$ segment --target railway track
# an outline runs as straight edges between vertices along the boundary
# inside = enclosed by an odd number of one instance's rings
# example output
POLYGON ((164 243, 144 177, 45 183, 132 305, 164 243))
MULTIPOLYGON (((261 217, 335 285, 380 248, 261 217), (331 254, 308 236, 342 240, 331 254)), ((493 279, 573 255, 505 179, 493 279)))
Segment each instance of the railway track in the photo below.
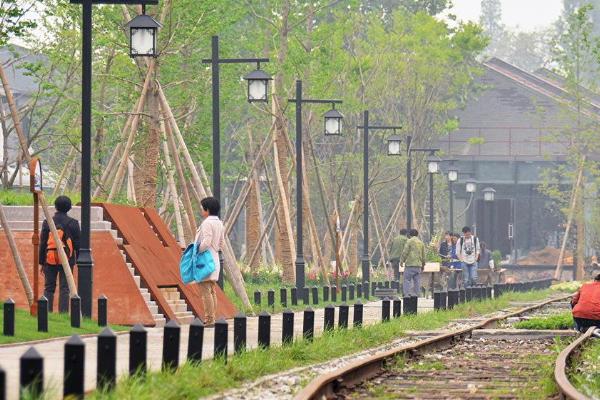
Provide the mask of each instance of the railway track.
POLYGON ((579 353, 582 348, 593 336, 595 329, 590 327, 585 333, 578 338, 561 352, 558 357, 555 364, 554 375, 555 380, 559 389, 561 399, 586 400, 589 398, 577 390, 569 381, 567 371, 572 360, 579 353))
POLYGON ((463 329, 435 336, 379 353, 318 377, 297 393, 295 399, 314 399, 413 398, 421 399, 458 398, 480 399, 495 398, 519 398, 519 390, 536 390, 529 385, 530 377, 540 368, 532 354, 552 353, 553 339, 538 337, 524 342, 522 338, 471 339, 473 330, 496 327, 500 321, 536 311, 554 302, 565 300, 571 296, 567 295, 544 301, 521 309, 469 324, 463 329))

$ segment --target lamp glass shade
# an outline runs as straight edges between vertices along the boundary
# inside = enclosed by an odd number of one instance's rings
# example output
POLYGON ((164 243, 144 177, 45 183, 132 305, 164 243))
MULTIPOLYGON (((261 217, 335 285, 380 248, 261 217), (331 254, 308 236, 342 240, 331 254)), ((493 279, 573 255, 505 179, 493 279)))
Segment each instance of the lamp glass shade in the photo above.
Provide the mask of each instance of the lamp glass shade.
POLYGON ((434 160, 430 160, 428 163, 428 172, 432 174, 435 174, 439 172, 439 164, 438 162, 434 160))
POLYGON ((257 69, 243 78, 248 81, 248 102, 268 102, 268 82, 272 79, 270 75, 259 69, 257 69))
POLYGON ((451 170, 448 170, 448 180, 451 182, 456 182, 458 179, 458 170, 453 169, 449 169, 451 170))
POLYGON ((324 130, 325 135, 331 136, 336 135, 341 135, 342 131, 342 124, 343 116, 340 112, 335 109, 333 109, 325 113, 324 118, 324 130))
POLYGON ((387 139, 388 145, 388 155, 392 155, 396 156, 401 154, 401 144, 402 140, 400 136, 396 135, 392 135, 387 139))
POLYGON ((467 181, 466 184, 466 192, 469 193, 475 193, 476 191, 476 182, 472 181, 467 181))
POLYGON ((130 49, 132 57, 139 56, 150 56, 152 57, 156 55, 156 28, 134 28, 132 27, 130 31, 131 37, 131 49, 130 49))
POLYGON ((484 201, 489 202, 493 202, 495 199, 495 190, 492 188, 487 188, 483 190, 483 193, 484 201))

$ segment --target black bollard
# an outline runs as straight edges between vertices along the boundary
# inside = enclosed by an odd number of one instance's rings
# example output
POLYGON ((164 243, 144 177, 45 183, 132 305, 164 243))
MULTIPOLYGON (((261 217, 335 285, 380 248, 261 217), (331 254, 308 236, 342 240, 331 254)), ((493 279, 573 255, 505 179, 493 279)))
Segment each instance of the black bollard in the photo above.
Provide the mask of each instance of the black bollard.
POLYGON ((382 322, 386 322, 390 320, 390 299, 386 297, 382 301, 382 322))
POLYGON ((23 398, 26 392, 30 398, 37 398, 41 396, 43 391, 44 377, 43 368, 44 370, 44 360, 34 347, 30 347, 20 358, 20 398, 23 398))
POLYGON ((76 294, 71 297, 70 302, 70 311, 71 327, 79 328, 81 324, 81 298, 76 294))
POLYGON ((363 296, 365 299, 369 299, 369 282, 367 281, 366 280, 363 284, 362 288, 363 296))
POLYGON ((414 314, 417 314, 418 312, 418 299, 420 299, 416 296, 411 296, 411 308, 414 314))
POLYGON ((356 296, 357 298, 361 298, 362 297, 363 287, 361 283, 357 283, 356 288, 356 296))
POLYGON ((266 312, 261 312, 258 317, 258 347, 268 348, 270 346, 271 330, 271 315, 266 312))
POLYGON ((353 301, 355 297, 355 286, 354 284, 350 284, 348 287, 348 296, 350 301, 353 301))
POLYGON ((440 310, 441 308, 441 293, 439 292, 434 292, 434 294, 433 298, 434 302, 433 304, 434 310, 440 310))
POLYGON ((375 282, 371 282, 371 293, 369 293, 373 296, 375 295, 375 291, 377 287, 377 283, 375 282))
POLYGON ((466 295, 465 297, 465 301, 468 302, 473 300, 473 288, 471 287, 466 287, 465 291, 466 295))
POLYGON ((459 292, 460 291, 451 289, 452 290, 448 290, 448 296, 447 307, 448 309, 452 309, 458 304, 459 298, 459 292))
POLYGON ((403 308, 403 314, 405 315, 410 314, 410 297, 406 296, 402 298, 403 308))
POLYGON ((269 289, 267 293, 268 306, 274 311, 275 301, 275 293, 273 289, 269 289))
POLYGON ((98 298, 97 302, 98 312, 98 326, 102 327, 107 326, 107 314, 108 308, 107 310, 108 304, 107 305, 108 300, 107 297, 103 295, 102 295, 98 298))
POLYGON ((220 319, 215 322, 214 329, 214 358, 222 358, 225 360, 227 359, 228 337, 228 323, 224 319, 220 319))
POLYGON ((325 285, 324 287, 323 285, 323 302, 328 302, 329 300, 329 286, 325 285))
POLYGON ((298 289, 294 287, 290 289, 291 297, 291 302, 292 306, 296 306, 298 303, 297 290, 298 289))
POLYGON ((286 308, 287 306, 287 289, 285 288, 280 288, 280 303, 283 308, 286 308))
POLYGON ((136 324, 130 331, 129 365, 129 371, 130 375, 139 374, 145 374, 146 370, 147 344, 147 332, 142 325, 136 324))
POLYGON ((307 308, 304 312, 303 317, 303 337, 307 340, 312 341, 312 340, 314 336, 314 312, 311 308, 307 308))
POLYGON ((381 289, 381 288, 385 287, 384 286, 383 282, 379 281, 378 283, 377 281, 377 288, 381 289))
POLYGON ((117 336, 110 328, 106 328, 97 336, 97 386, 101 389, 113 389, 116 383, 116 362, 117 336))
POLYGON ((354 304, 354 312, 353 323, 354 327, 361 327, 363 322, 363 305, 360 301, 354 304))
POLYGON ((187 359, 192 362, 200 362, 202 358, 203 343, 204 335, 204 324, 199 318, 195 318, 190 325, 189 329, 188 342, 188 346, 187 359))
POLYGON ((493 296, 495 299, 500 297, 502 294, 502 286, 504 285, 498 284, 494 284, 493 287, 493 296))
POLYGON ((310 303, 310 291, 308 287, 303 287, 301 293, 302 291, 303 304, 305 305, 309 305, 310 303))
POLYGON ((330 289, 331 301, 334 303, 338 302, 337 301, 337 287, 335 286, 331 286, 330 289))
POLYGON ((440 305, 442 310, 445 310, 447 307, 447 294, 449 294, 445 291, 441 291, 443 292, 440 292, 440 305))
POLYGON ((466 301, 466 289, 463 288, 458 291, 459 296, 457 301, 459 302, 458 303, 465 303, 466 301))
POLYGON ((282 314, 282 344, 289 344, 293 342, 294 322, 294 313, 290 310, 285 310, 282 314))
POLYGON ((64 364, 63 387, 63 398, 74 398, 83 399, 84 393, 84 383, 85 351, 85 344, 78 335, 72 335, 65 344, 64 349, 64 364))
POLYGON ((38 331, 41 332, 48 332, 48 311, 49 313, 48 301, 45 296, 41 296, 38 302, 38 315, 37 313, 38 331))
POLYGON ((6 400, 6 386, 7 388, 6 381, 6 374, 4 370, 0 367, 0 400, 6 400))
POLYGON ((163 327, 163 343, 162 366, 162 370, 173 370, 177 369, 179 362, 180 333, 181 328, 175 320, 171 320, 163 327))
POLYGON ((402 301, 401 300, 399 297, 395 296, 393 300, 392 310, 392 314, 394 318, 397 318, 401 316, 402 301))
POLYGON ((334 325, 335 311, 335 307, 331 305, 327 305, 324 310, 324 329, 325 331, 329 331, 333 330, 334 325))
POLYGON ((396 280, 396 286, 397 292, 399 295, 401 291, 401 287, 402 289, 399 279, 397 282, 396 280))
POLYGON ((4 315, 3 324, 3 336, 15 336, 15 303, 13 299, 9 297, 4 304, 3 309, 3 317, 4 315))
POLYGON ((390 281, 385 281, 384 284, 384 288, 389 289, 390 287, 390 281))
POLYGON ((257 290, 254 293, 254 301, 255 305, 261 305, 261 292, 257 290))
POLYGON ((492 287, 490 286, 486 286, 485 291, 486 289, 486 298, 491 299, 492 297, 492 287))
POLYGON ((347 304, 343 303, 339 306, 339 317, 338 326, 343 329, 347 329, 348 327, 349 310, 349 306, 347 304))
POLYGON ((315 286, 311 288, 312 294, 312 301, 314 305, 320 304, 319 303, 318 292, 318 288, 319 287, 315 286))
POLYGON ((237 354, 246 350, 247 334, 247 316, 243 313, 238 313, 234 318, 234 333, 233 331, 234 339, 234 352, 237 354))
POLYGON ((342 285, 341 288, 341 300, 342 302, 346 302, 347 300, 347 287, 346 285, 342 285))

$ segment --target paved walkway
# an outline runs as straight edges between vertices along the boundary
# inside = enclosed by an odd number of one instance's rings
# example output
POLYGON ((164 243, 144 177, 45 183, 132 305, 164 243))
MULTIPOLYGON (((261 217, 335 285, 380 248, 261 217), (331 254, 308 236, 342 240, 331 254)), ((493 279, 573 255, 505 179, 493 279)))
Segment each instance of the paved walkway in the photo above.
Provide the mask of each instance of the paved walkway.
MULTIPOLYGON (((36 349, 44 358, 44 385, 49 394, 48 398, 61 398, 64 364, 63 355, 65 339, 60 339, 34 345, 36 349)), ((0 347, 0 366, 6 371, 8 388, 7 400, 18 400, 19 382, 19 358, 32 345, 24 344, 4 347, 0 347)), ((148 370, 160 370, 162 357, 162 344, 163 328, 148 328, 148 347, 147 352, 148 370)), ((97 340, 95 336, 83 339, 86 346, 85 385, 85 390, 89 391, 94 389, 96 385, 96 374, 97 340)), ((119 377, 128 374, 129 334, 120 334, 117 341, 117 372, 119 377)), ((363 324, 373 324, 381 321, 381 301, 364 304, 363 319, 363 324)), ((258 322, 258 317, 247 317, 247 348, 257 348, 258 322)), ((281 343, 282 327, 282 314, 273 314, 271 320, 271 345, 277 345, 281 343)), ((213 328, 205 328, 203 350, 203 359, 209 359, 213 358, 214 332, 213 328)), ((187 354, 188 326, 182 326, 180 348, 180 364, 185 362, 187 354)), ((315 336, 321 335, 323 331, 323 320, 324 308, 315 309, 315 336)), ((295 312, 294 331, 296 338, 302 338, 303 311, 295 312)), ((431 311, 433 307, 433 300, 419 298, 419 312, 431 311)), ((228 353, 233 354, 233 320, 229 321, 228 345, 228 353)), ((349 327, 353 322, 353 306, 349 304, 349 327)), ((337 326, 339 310, 336 306, 335 321, 337 326)))

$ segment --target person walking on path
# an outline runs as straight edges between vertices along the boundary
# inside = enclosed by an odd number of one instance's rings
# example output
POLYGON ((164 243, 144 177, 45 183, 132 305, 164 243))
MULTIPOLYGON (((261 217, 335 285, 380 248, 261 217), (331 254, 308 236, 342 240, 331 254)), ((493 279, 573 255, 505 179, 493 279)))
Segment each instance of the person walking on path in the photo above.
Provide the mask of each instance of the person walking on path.
MULTIPOLYGON (((53 313, 54 294, 56 289, 57 281, 59 279, 59 291, 58 308, 59 312, 64 313, 69 312, 69 288, 65 273, 59 258, 57 248, 53 237, 50 233, 49 224, 44 220, 41 231, 39 251, 39 262, 45 280, 44 287, 44 296, 47 298, 49 311, 53 313)), ((75 266, 80 244, 80 226, 77 220, 67 215, 72 207, 71 199, 66 196, 58 196, 54 203, 56 212, 53 218, 54 223, 61 238, 63 247, 67 256, 71 270, 75 266)))
POLYGON ((199 283, 203 301, 205 317, 205 325, 213 325, 215 322, 215 316, 217 305, 216 286, 219 278, 220 268, 219 251, 224 247, 225 239, 225 230, 222 222, 218 217, 220 210, 220 203, 215 197, 206 197, 201 202, 201 214, 204 219, 197 231, 196 236, 196 240, 199 244, 198 252, 209 251, 214 259, 215 271, 203 281, 199 283))
POLYGON ((481 242, 480 247, 481 250, 478 262, 478 268, 485 268, 485 269, 489 268, 493 269, 494 265, 493 264, 492 254, 490 250, 488 249, 486 244, 485 242, 481 242))
POLYGON ((411 229, 409 235, 410 238, 407 241, 399 260, 400 264, 404 263, 403 296, 419 296, 421 289, 420 281, 422 270, 425 265, 425 246, 422 241, 418 238, 418 231, 415 229, 411 229))
POLYGON ((394 277, 397 282, 400 276, 400 270, 399 272, 400 265, 399 261, 407 241, 408 241, 408 229, 401 229, 398 236, 393 239, 391 246, 390 255, 390 259, 394 273, 394 277))
POLYGON ((465 286, 471 286, 477 283, 477 262, 480 252, 480 246, 478 238, 472 234, 470 227, 466 226, 462 230, 464 236, 459 239, 457 247, 457 253, 461 262, 463 263, 463 278, 465 286))
POLYGON ((594 281, 583 285, 581 287, 572 298, 571 304, 573 308, 572 313, 575 321, 576 329, 582 332, 593 326, 600 328, 600 273, 594 279, 594 281))

